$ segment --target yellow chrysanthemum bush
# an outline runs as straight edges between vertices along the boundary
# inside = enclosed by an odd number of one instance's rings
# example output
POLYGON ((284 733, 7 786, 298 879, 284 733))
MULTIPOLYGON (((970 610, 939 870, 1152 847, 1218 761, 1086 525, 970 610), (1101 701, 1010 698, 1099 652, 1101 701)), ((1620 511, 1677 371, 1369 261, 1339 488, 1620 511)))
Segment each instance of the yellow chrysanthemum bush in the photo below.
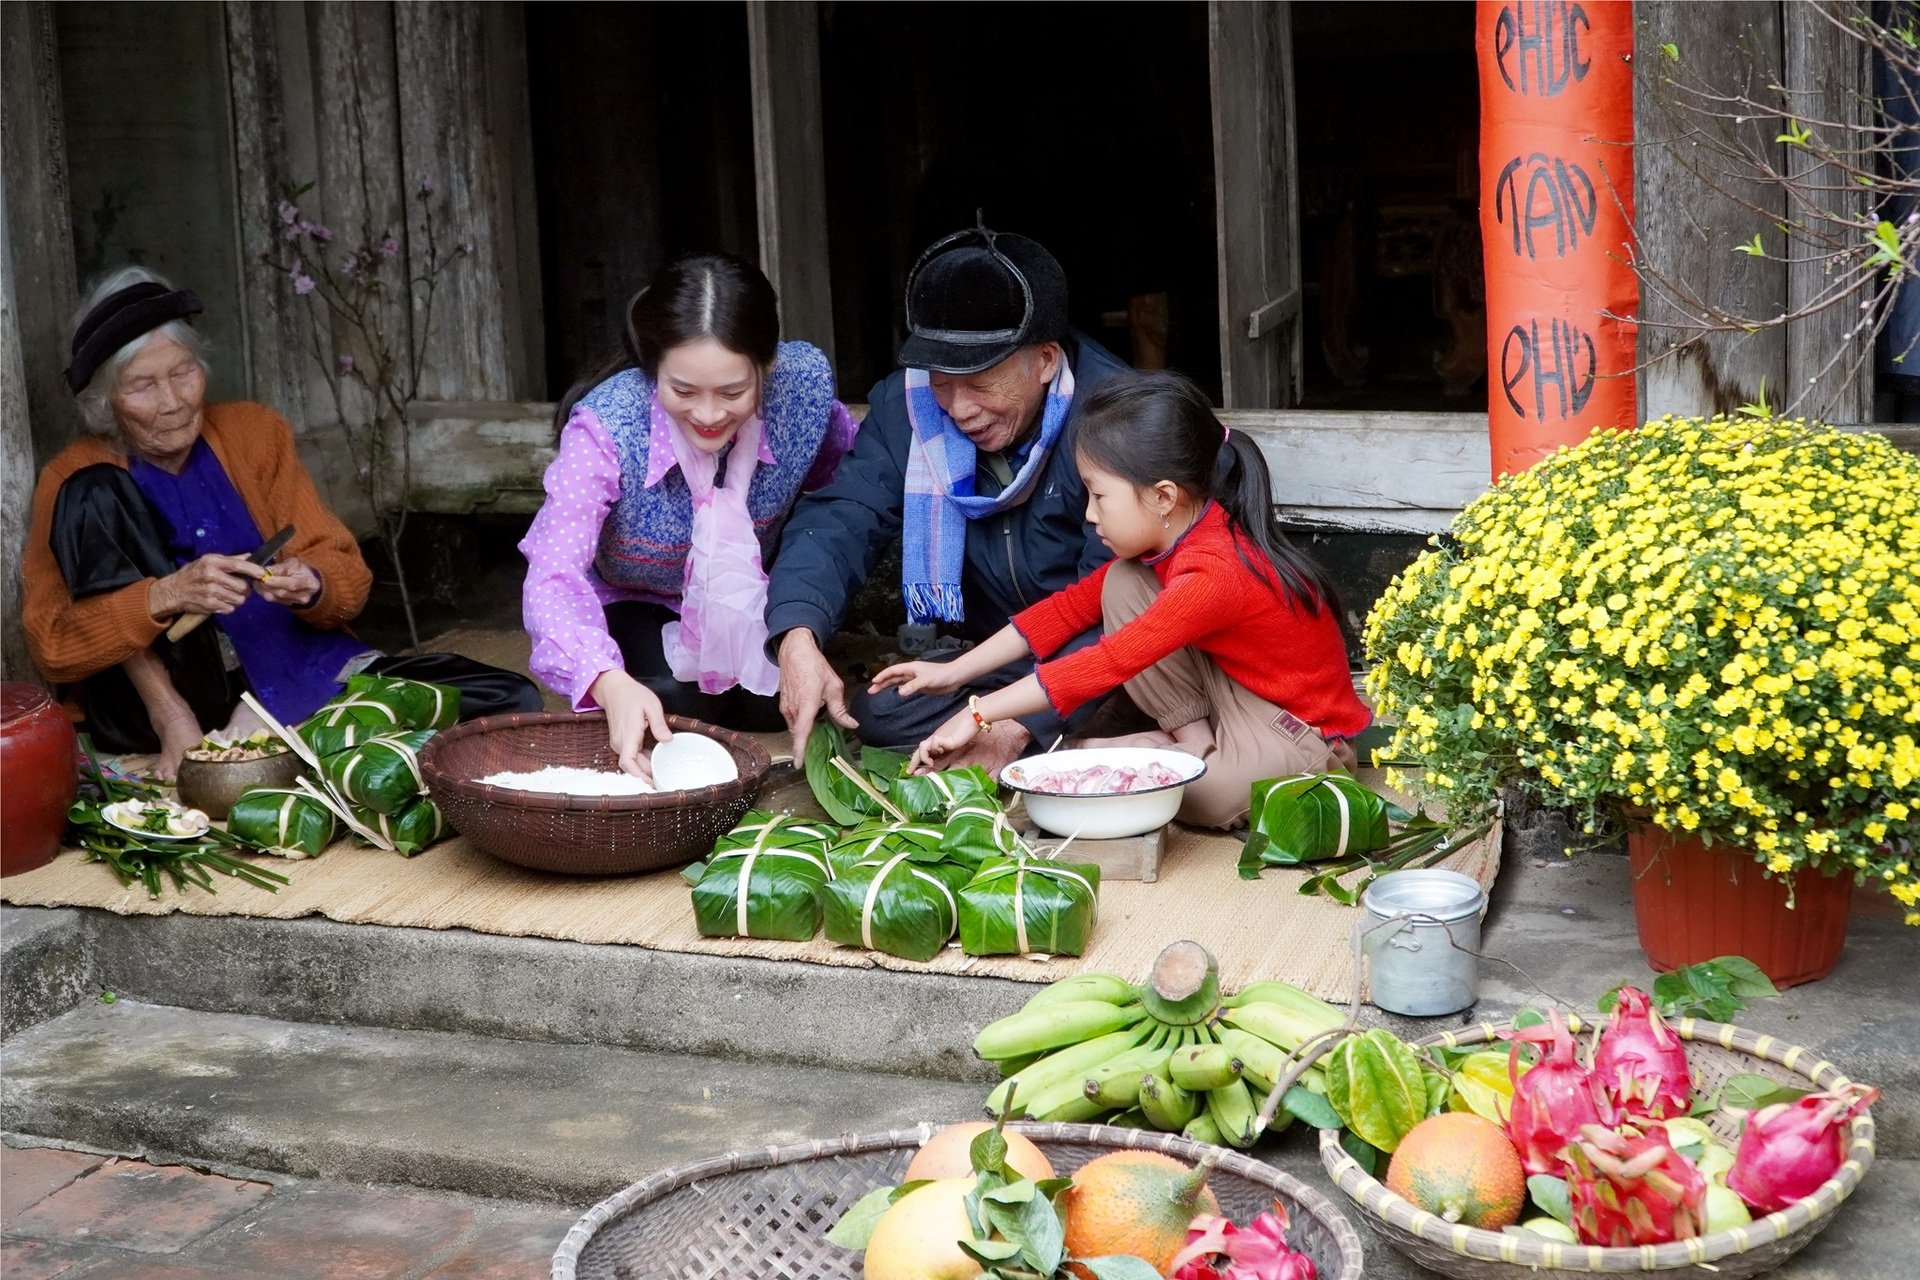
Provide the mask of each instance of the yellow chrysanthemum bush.
POLYGON ((1603 431, 1492 487, 1388 589, 1367 620, 1368 688, 1384 717, 1399 724, 1391 755, 1417 769, 1402 780, 1414 790, 1444 800, 1456 815, 1488 812, 1505 786, 1571 810, 1591 833, 1615 829, 1624 813, 1750 851, 1774 874, 1806 866, 1881 880, 1920 925, 1920 864, 1914 848, 1920 784, 1920 462, 1879 437, 1784 420, 1667 418, 1628 432, 1603 431))

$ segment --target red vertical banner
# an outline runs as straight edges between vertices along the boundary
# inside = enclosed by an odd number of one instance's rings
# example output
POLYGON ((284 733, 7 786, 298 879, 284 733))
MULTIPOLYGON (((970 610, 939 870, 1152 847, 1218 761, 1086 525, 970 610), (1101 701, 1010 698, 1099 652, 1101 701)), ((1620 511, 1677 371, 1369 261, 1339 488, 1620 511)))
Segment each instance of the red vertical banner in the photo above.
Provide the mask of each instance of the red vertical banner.
POLYGON ((1477 0, 1477 43, 1481 95, 1481 222, 1486 274, 1489 412, 1493 478, 1523 471, 1560 446, 1584 440, 1596 426, 1632 427, 1635 419, 1635 326, 1608 315, 1635 315, 1639 293, 1628 259, 1633 202, 1632 3, 1628 0, 1477 0))

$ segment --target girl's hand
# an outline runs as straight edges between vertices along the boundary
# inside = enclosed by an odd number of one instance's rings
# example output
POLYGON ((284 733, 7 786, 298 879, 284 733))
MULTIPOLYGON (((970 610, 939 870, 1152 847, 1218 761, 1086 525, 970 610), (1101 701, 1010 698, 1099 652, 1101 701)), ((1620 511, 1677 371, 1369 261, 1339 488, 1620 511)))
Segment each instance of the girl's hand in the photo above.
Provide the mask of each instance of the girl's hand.
POLYGON ((619 756, 619 766, 622 771, 652 782, 651 762, 644 753, 649 733, 657 743, 667 741, 673 736, 667 725, 663 706, 656 694, 624 671, 609 670, 600 674, 590 687, 590 693, 607 713, 610 747, 619 756))
POLYGON ((900 697, 904 698, 923 693, 943 693, 958 688, 963 682, 953 663, 930 662, 922 660, 895 664, 884 669, 874 676, 869 688, 869 694, 876 694, 888 687, 897 687, 900 697))
POLYGON ((268 601, 291 608, 303 608, 314 601, 321 589, 321 580, 318 571, 297 558, 286 557, 268 566, 263 577, 253 584, 254 591, 268 601))
POLYGON ((909 771, 918 774, 938 771, 946 766, 942 762, 971 743, 980 731, 970 711, 961 711, 952 717, 920 744, 909 760, 909 771))

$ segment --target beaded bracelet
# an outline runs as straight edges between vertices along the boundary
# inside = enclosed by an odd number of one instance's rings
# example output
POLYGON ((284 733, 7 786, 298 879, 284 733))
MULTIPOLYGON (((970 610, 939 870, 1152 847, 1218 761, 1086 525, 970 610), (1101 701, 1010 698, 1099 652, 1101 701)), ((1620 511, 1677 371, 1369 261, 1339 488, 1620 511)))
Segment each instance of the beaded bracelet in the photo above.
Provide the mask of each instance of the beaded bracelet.
POLYGON ((968 709, 974 720, 979 731, 983 733, 991 733, 994 726, 982 713, 980 709, 980 699, 978 695, 971 695, 968 700, 968 709))

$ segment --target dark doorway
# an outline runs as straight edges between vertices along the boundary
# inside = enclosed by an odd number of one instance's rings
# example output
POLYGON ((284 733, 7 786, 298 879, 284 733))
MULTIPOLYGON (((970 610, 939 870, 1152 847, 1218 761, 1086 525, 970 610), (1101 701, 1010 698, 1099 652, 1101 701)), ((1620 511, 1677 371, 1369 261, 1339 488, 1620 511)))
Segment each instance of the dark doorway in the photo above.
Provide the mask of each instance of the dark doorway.
POLYGON ((1293 7, 1298 151, 1301 179, 1302 270, 1306 295, 1304 408, 1470 411, 1484 401, 1485 332, 1483 275, 1478 225, 1478 91, 1473 4, 1461 0, 1299 4, 1293 7))
POLYGON ((626 303, 669 255, 683 250, 715 248, 757 259, 752 125, 744 4, 630 4, 550 3, 525 5, 547 338, 548 396, 555 399, 617 349, 626 303))
POLYGON ((1030 234, 1056 253, 1069 277, 1074 323, 1127 361, 1181 368, 1217 394, 1219 381, 1212 136, 1208 87, 1207 8, 1204 4, 1046 5, 928 3, 909 5, 823 4, 822 77, 835 331, 842 386, 854 398, 892 370, 902 330, 904 276, 925 244, 971 223, 980 208, 991 227, 1030 234))

